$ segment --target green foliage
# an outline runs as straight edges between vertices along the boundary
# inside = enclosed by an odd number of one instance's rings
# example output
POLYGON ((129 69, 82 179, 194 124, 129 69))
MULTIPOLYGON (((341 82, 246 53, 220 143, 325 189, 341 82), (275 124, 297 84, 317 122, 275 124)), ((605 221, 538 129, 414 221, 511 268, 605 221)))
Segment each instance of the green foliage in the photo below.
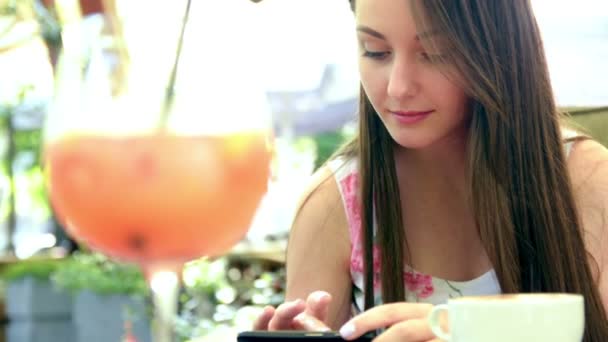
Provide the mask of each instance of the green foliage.
MULTIPOLYGON (((19 87, 12 99, 0 104, 0 133, 8 138, 13 148, 4 153, 0 167, 0 178, 6 177, 8 182, 13 182, 16 186, 15 191, 20 194, 24 194, 31 199, 35 207, 35 215, 49 216, 51 210, 48 203, 44 180, 41 168, 41 154, 43 142, 43 134, 41 126, 37 128, 19 129, 11 126, 13 118, 23 107, 34 88, 31 84, 19 87), (28 165, 21 164, 18 170, 12 167, 17 158, 30 161, 28 165), (9 170, 14 172, 10 180, 11 174, 9 170)), ((5 204, 0 207, 0 220, 6 219, 12 209, 10 205, 5 204)), ((6 187, 5 191, 10 196, 15 196, 11 191, 11 187, 6 187)), ((41 108, 30 108, 27 110, 45 110, 41 108)))
POLYGON ((315 170, 319 168, 345 141, 346 137, 341 131, 335 131, 331 132, 322 133, 312 136, 316 146, 316 157, 314 165, 315 170))
POLYGON ((13 110, 12 106, 1 104, 0 105, 0 119, 2 119, 2 126, 6 125, 5 121, 11 114, 13 110))
POLYGON ((17 15, 18 5, 18 1, 16 0, 8 0, 3 7, 0 7, 0 15, 5 16, 13 16, 17 15))
POLYGON ((51 209, 49 203, 45 180, 43 172, 39 166, 36 166, 31 169, 25 172, 23 175, 27 181, 28 187, 28 192, 30 197, 35 205, 36 210, 34 214, 38 214, 45 217, 49 216, 51 213, 51 209))
POLYGON ((217 289, 227 285, 228 281, 226 277, 226 263, 224 259, 218 259, 214 261, 210 261, 207 259, 203 258, 187 263, 184 267, 183 276, 184 284, 189 292, 203 293, 210 294, 214 294, 217 289))
POLYGON ((122 294, 127 295, 144 295, 148 294, 148 288, 142 273, 140 269, 135 265, 115 262, 100 254, 94 253, 75 253, 59 266, 51 279, 60 287, 75 293, 83 290, 87 290, 100 295, 122 294))
POLYGON ((48 9, 39 2, 41 0, 36 0, 33 6, 35 15, 40 26, 41 35, 44 40, 50 47, 54 47, 58 48, 62 46, 61 33, 62 29, 55 12, 53 8, 48 9))
POLYGON ((23 260, 7 266, 3 271, 0 277, 8 283, 18 281, 28 277, 32 277, 41 280, 49 280, 54 272, 56 271, 63 261, 59 260, 39 260, 36 259, 32 260, 23 260))
POLYGON ((21 153, 28 152, 33 154, 34 156, 32 165, 29 166, 33 167, 39 165, 40 165, 41 158, 40 158, 42 142, 42 130, 40 127, 39 129, 25 130, 19 130, 14 132, 13 137, 17 153, 21 153))
POLYGON ((175 322, 176 332, 180 340, 196 340, 200 337, 205 336, 204 340, 214 341, 224 340, 213 335, 225 327, 233 327, 241 329, 258 317, 264 306, 269 305, 277 306, 285 301, 285 269, 282 264, 249 257, 235 256, 228 256, 211 261, 207 259, 203 259, 187 264, 184 270, 184 283, 185 287, 181 299, 180 312, 175 322))
POLYGON ((581 114, 577 114, 577 111, 583 110, 585 108, 566 108, 567 111, 572 113, 572 116, 568 118, 569 122, 574 124, 574 128, 580 129, 584 132, 590 135, 605 146, 608 146, 608 109, 603 111, 591 112, 581 114))

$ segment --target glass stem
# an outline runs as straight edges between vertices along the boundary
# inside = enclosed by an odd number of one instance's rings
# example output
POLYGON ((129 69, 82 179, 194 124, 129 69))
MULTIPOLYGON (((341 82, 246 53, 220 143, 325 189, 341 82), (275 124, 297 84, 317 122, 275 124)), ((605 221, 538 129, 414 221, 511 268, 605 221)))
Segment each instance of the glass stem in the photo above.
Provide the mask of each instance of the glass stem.
POLYGON ((177 272, 164 270, 162 271, 156 271, 151 274, 150 281, 150 285, 153 297, 155 313, 153 336, 153 342, 174 342, 174 320, 177 314, 177 310, 179 286, 179 280, 177 272))

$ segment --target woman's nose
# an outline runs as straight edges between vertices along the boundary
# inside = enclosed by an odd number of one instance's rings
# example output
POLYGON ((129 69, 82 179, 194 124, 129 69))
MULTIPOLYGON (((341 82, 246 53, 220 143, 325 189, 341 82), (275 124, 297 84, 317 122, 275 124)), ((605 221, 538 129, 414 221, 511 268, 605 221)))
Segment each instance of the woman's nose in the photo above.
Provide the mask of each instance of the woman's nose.
POLYGON ((393 64, 390 72, 387 91, 389 97, 400 99, 406 97, 410 97, 415 95, 419 87, 416 78, 416 73, 415 66, 411 63, 407 61, 400 61, 396 60, 393 64))

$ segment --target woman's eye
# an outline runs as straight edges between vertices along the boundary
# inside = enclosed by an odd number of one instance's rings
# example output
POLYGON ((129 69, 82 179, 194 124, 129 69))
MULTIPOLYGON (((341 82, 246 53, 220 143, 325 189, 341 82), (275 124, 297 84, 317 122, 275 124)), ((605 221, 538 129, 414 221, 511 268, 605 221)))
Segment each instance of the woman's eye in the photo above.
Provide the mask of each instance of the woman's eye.
POLYGON ((371 51, 365 50, 363 56, 366 57, 374 59, 382 59, 388 56, 389 54, 389 52, 385 51, 371 51))

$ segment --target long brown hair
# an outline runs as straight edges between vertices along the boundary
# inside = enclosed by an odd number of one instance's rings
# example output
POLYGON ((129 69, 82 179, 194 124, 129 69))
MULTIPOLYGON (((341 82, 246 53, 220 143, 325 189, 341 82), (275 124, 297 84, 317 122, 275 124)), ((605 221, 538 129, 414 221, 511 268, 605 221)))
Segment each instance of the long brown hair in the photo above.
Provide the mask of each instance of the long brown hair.
MULTIPOLYGON (((554 101, 542 41, 529 0, 411 0, 418 32, 440 32, 441 44, 431 38, 429 47, 449 51, 446 62, 455 69, 471 101, 472 116, 467 146, 470 198, 479 234, 495 270, 503 293, 534 292, 559 292, 580 293, 584 295, 586 320, 585 341, 604 341, 608 336, 607 318, 591 268, 597 265, 585 249, 580 218, 576 206, 567 168, 561 132, 561 116, 554 101)), ((365 308, 373 307, 373 252, 374 221, 377 228, 375 240, 381 250, 382 266, 382 298, 385 303, 405 300, 405 288, 401 272, 407 251, 394 158, 394 142, 372 106, 365 92, 361 88, 358 136, 339 153, 358 157, 361 189, 363 243, 365 262, 365 308)))

